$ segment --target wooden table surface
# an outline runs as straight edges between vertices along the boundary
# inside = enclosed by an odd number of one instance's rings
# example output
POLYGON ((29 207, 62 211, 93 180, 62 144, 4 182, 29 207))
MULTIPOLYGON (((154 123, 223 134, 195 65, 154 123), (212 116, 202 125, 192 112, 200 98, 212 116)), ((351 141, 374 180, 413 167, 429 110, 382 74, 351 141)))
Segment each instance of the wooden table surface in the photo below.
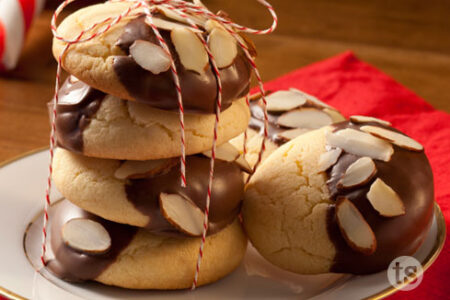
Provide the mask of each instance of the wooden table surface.
MULTIPOLYGON (((353 50, 357 56, 382 70, 424 98, 437 108, 450 112, 449 92, 450 76, 450 1, 442 0, 400 0, 394 1, 384 0, 370 1, 348 0, 273 0, 273 4, 280 18, 279 28, 273 35, 253 37, 259 53, 257 62, 264 80, 269 80, 290 71, 347 50, 353 50)), ((53 96, 55 70, 56 65, 50 53, 51 43, 51 34, 49 28, 50 17, 56 1, 52 1, 34 23, 29 34, 18 67, 14 71, 0 76, 0 161, 6 160, 22 153, 48 144, 49 127, 46 108, 46 104, 53 96)), ((204 0, 214 10, 221 8, 228 12, 236 21, 256 27, 266 27, 270 19, 254 0, 204 0)))

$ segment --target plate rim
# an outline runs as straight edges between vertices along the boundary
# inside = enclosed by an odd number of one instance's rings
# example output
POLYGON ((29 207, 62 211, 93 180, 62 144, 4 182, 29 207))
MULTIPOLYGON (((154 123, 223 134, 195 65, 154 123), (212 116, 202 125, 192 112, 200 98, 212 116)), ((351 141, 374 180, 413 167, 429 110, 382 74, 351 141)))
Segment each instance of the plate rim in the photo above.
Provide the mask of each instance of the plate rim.
MULTIPOLYGON (((438 203, 434 200, 434 214, 436 218, 437 226, 437 239, 432 249, 422 264, 423 272, 425 272, 435 261, 441 252, 445 244, 446 236, 446 223, 441 209, 438 203)), ((393 294, 416 279, 416 275, 398 287, 391 286, 377 293, 364 298, 364 300, 375 300, 382 299, 393 294)), ((0 163, 0 169, 17 161, 26 157, 48 150, 48 145, 30 150, 1 162, 0 163)), ((4 296, 13 300, 28 300, 28 299, 0 285, 0 296, 4 296)))

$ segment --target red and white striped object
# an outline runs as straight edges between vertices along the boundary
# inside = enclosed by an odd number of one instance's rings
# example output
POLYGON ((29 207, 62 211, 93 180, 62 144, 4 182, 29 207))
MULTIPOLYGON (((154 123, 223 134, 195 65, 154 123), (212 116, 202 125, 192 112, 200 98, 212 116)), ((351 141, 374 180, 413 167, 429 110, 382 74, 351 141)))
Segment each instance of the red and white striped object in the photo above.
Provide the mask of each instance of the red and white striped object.
POLYGON ((45 0, 0 0, 0 70, 9 70, 15 67, 19 58, 26 34, 34 17, 41 11, 45 0))

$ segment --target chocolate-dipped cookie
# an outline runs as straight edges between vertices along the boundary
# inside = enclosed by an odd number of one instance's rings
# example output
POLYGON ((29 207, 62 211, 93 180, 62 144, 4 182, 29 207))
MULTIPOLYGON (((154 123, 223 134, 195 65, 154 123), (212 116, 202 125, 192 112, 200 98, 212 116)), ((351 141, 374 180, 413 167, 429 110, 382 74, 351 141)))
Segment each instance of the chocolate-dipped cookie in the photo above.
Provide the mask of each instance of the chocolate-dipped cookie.
MULTIPOLYGON (((294 88, 287 90, 281 90, 276 92, 270 93, 266 96, 268 119, 268 138, 265 143, 266 149, 263 154, 262 160, 264 160, 281 145, 309 131, 338 122, 344 121, 345 119, 338 110, 323 102, 314 96, 294 88)), ((250 96, 250 107, 251 117, 247 132, 247 152, 246 159, 253 168, 258 158, 264 134, 264 110, 262 101, 259 94, 250 96)), ((229 141, 242 152, 243 151, 244 133, 229 141)))
MULTIPOLYGON (((88 156, 116 159, 143 160, 181 156, 180 135, 180 123, 178 113, 156 109, 147 104, 134 101, 126 101, 99 91, 72 76, 66 80, 59 92, 59 101, 57 105, 56 132, 58 145, 68 150, 88 156)), ((184 117, 185 127, 186 155, 193 154, 209 150, 212 145, 215 116, 210 114, 192 114, 186 113, 184 117)), ((219 145, 238 135, 245 130, 249 119, 249 111, 244 99, 240 99, 235 102, 221 114, 217 140, 219 145)))
POLYGON ((329 272, 361 274, 373 273, 387 268, 390 262, 398 256, 414 254, 424 240, 432 223, 434 195, 432 172, 427 158, 420 144, 390 126, 389 122, 362 116, 352 116, 351 121, 339 123, 307 133, 280 147, 257 170, 247 186, 243 208, 243 218, 246 231, 252 243, 264 257, 276 265, 293 272, 309 274, 329 272))
MULTIPOLYGON (((146 22, 145 17, 138 14, 144 10, 140 7, 132 10, 129 16, 124 18, 105 33, 86 42, 72 45, 62 59, 62 65, 66 70, 91 86, 122 99, 139 101, 160 109, 178 111, 178 100, 170 63, 170 58, 164 51, 150 26, 146 22)), ((232 103, 248 92, 251 74, 251 67, 243 51, 238 45, 234 37, 216 22, 199 16, 190 16, 198 23, 199 31, 190 28, 183 20, 166 11, 154 12, 153 22, 159 29, 162 37, 167 45, 175 64, 180 83, 184 107, 186 111, 214 114, 218 90, 217 79, 212 68, 208 55, 200 39, 195 33, 200 33, 207 42, 218 67, 223 88, 222 109, 227 109, 232 103)), ((109 2, 91 6, 79 10, 67 17, 58 27, 58 33, 65 38, 69 38, 105 18, 117 16, 134 3, 109 2)), ((61 54, 66 44, 55 38, 53 45, 53 52, 56 58, 61 54)), ((252 44, 245 38, 239 38, 242 42, 247 44, 253 56, 255 52, 252 44)))
MULTIPOLYGON (((85 211, 66 200, 62 200, 54 205, 50 210, 50 244, 53 255, 47 262, 48 269, 59 278, 70 281, 79 281, 94 280, 109 285, 137 289, 182 289, 191 287, 201 238, 190 238, 170 237, 153 234, 146 230, 127 225, 110 222, 85 211)), ((238 266, 244 255, 247 242, 239 221, 236 219, 222 230, 215 234, 207 237, 201 273, 199 277, 199 285, 211 283, 225 276, 238 266)))
MULTIPOLYGON (((165 159, 150 161, 125 161, 91 158, 76 154, 63 149, 57 149, 53 161, 53 178, 55 185, 62 194, 74 204, 90 212, 112 221, 145 228, 153 233, 172 236, 198 236, 202 234, 210 164, 210 158, 202 155, 188 156, 186 160, 186 168, 187 188, 181 188, 179 159, 165 159)), ((209 217, 209 229, 208 234, 216 233, 232 222, 239 215, 244 186, 241 167, 235 162, 216 159, 213 183, 209 217)))

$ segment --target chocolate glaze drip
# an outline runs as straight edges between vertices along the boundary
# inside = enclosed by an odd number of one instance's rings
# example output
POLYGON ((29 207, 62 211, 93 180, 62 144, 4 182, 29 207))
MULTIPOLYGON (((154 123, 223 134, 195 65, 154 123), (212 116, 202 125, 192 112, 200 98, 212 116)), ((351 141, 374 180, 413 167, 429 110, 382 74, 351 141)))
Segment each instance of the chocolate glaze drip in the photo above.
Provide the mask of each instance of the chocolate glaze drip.
MULTIPOLYGON (((339 196, 345 196, 356 206, 370 226, 375 234, 377 242, 377 249, 372 255, 368 256, 357 252, 350 248, 342 237, 335 216, 335 204, 331 206, 328 214, 327 227, 330 238, 336 247, 337 252, 331 271, 342 273, 364 274, 377 272, 387 268, 389 264, 394 258, 404 255, 412 255, 424 241, 432 222, 434 197, 433 176, 428 160, 424 152, 415 152, 393 145, 394 153, 389 162, 374 160, 378 171, 375 177, 366 185, 345 191, 336 189, 337 183, 345 172, 348 166, 361 157, 344 152, 333 167, 329 169, 327 173, 329 179, 327 183, 332 200, 336 201, 339 196), (406 214, 398 217, 383 217, 372 207, 366 196, 371 184, 376 177, 380 178, 394 190, 399 195, 405 206, 406 214)), ((373 125, 392 130, 394 129, 374 122, 359 125, 348 122, 334 124, 335 130, 350 128, 358 130, 363 125, 373 125)))
MULTIPOLYGON (((70 76, 62 86, 58 93, 59 99, 56 109, 57 113, 56 124, 56 134, 58 145, 68 150, 80 153, 83 151, 83 131, 89 123, 92 116, 96 113, 99 108, 101 103, 105 96, 103 92, 92 88, 84 83, 70 76)), ((51 101, 48 108, 52 107, 51 101)))
MULTIPOLYGON (((149 216, 150 220, 146 228, 154 233, 179 236, 183 234, 175 228, 165 219, 161 213, 159 205, 159 197, 160 193, 179 194, 193 201, 200 209, 204 210, 206 205, 206 199, 210 165, 210 158, 199 156, 189 156, 186 160, 186 168, 187 188, 182 188, 180 184, 179 163, 173 167, 164 174, 149 178, 139 179, 131 179, 125 187, 128 200, 133 203, 135 207, 145 215, 149 216)), ((209 227, 208 234, 212 234, 219 231, 232 222, 239 213, 244 187, 243 179, 240 168, 234 163, 217 160, 216 159, 209 218, 209 227)))
POLYGON ((48 269, 58 277, 65 280, 72 281, 77 281, 92 280, 99 276, 111 263, 113 263, 122 250, 129 244, 137 231, 136 227, 111 222, 87 212, 76 206, 64 199, 52 208, 50 220, 51 241, 51 245, 55 258, 49 261, 47 265, 48 269), (100 223, 108 232, 111 238, 111 247, 107 253, 95 255, 83 253, 73 249, 65 244, 62 238, 62 228, 65 223, 74 218, 86 218, 100 223))
MULTIPOLYGON (((294 129, 278 125, 277 121, 280 116, 287 111, 271 112, 268 111, 268 137, 271 141, 280 146, 289 141, 279 136, 279 134, 287 130, 294 129)), ((262 136, 264 132, 264 110, 263 106, 262 101, 251 101, 250 106, 251 118, 249 123, 249 127, 259 132, 262 136)), ((300 107, 304 108, 308 107, 315 108, 322 110, 324 108, 311 102, 307 102, 300 107)))
MULTIPOLYGON (((178 105, 177 95, 172 75, 170 70, 156 75, 140 67, 129 54, 129 47, 137 40, 145 40, 160 45, 152 30, 145 22, 145 16, 141 16, 127 24, 124 31, 115 44, 129 56, 118 56, 114 58, 113 66, 117 76, 130 95, 138 101, 146 103, 156 108, 168 110, 178 110, 178 105)), ((174 59, 180 81, 184 107, 188 112, 215 113, 216 99, 218 94, 217 81, 210 65, 203 75, 186 70, 181 63, 170 37, 170 31, 160 29, 160 33, 166 42, 174 59)), ((242 50, 238 48, 238 54, 231 66, 219 70, 223 87, 222 102, 222 110, 228 108, 234 100, 248 94, 251 72, 251 68, 242 50)))

